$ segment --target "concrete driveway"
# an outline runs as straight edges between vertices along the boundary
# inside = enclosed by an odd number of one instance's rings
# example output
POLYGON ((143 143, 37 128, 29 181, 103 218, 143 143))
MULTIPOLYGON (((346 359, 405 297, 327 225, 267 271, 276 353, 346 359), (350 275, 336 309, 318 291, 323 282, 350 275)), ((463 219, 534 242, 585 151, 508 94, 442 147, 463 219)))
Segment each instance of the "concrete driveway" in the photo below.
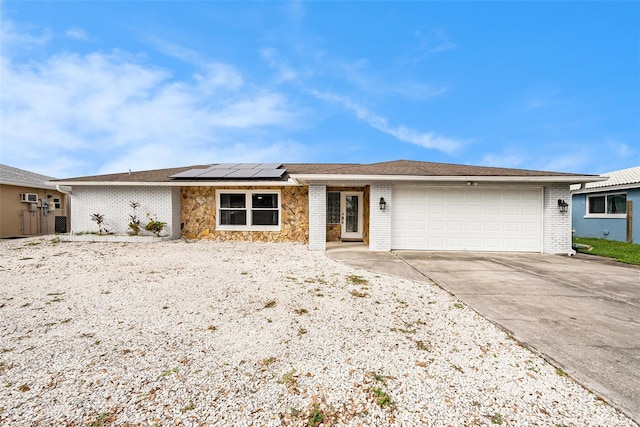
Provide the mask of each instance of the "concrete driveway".
POLYGON ((538 254, 523 254, 395 251, 390 253, 369 252, 364 245, 342 245, 329 245, 327 255, 332 259, 371 271, 402 276, 415 280, 433 282, 450 292, 483 316, 504 328, 516 339, 534 350, 588 388, 630 416, 636 423, 640 422, 640 267, 626 265, 587 255, 569 257, 538 254))

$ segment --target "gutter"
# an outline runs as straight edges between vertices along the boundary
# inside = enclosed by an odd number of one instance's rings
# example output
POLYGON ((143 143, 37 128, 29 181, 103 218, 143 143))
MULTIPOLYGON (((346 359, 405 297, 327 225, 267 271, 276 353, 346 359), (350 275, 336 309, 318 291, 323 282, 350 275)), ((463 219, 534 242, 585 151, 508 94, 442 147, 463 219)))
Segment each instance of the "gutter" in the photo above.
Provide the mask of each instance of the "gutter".
POLYGON ((582 188, 570 191, 573 194, 582 194, 591 193, 606 192, 636 189, 640 187, 640 183, 633 183, 631 184, 623 184, 610 186, 592 187, 586 188, 582 187, 582 188))
POLYGON ((56 182, 60 185, 71 186, 122 186, 127 187, 131 186, 154 187, 178 187, 213 186, 217 186, 221 187, 226 186, 242 187, 259 186, 281 187, 298 186, 302 185, 297 182, 290 179, 289 181, 200 181, 182 181, 160 182, 110 181, 62 181, 56 182))
POLYGON ((609 179, 598 176, 589 175, 561 176, 423 176, 401 175, 364 175, 346 174, 342 175, 338 174, 291 174, 290 177, 294 180, 301 183, 307 183, 311 181, 338 181, 342 180, 349 181, 411 181, 434 182, 506 182, 541 183, 567 183, 572 184, 579 183, 603 181, 609 179))
POLYGON ((72 191, 66 191, 61 189, 61 185, 59 184, 55 184, 55 187, 57 191, 63 194, 68 195, 72 195, 72 191))

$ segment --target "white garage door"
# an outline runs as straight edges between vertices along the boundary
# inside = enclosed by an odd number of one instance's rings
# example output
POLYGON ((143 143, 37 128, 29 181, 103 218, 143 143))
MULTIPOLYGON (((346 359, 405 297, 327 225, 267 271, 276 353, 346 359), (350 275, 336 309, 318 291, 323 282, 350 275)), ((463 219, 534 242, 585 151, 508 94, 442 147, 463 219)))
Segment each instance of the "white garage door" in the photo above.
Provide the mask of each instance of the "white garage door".
POLYGON ((496 188, 492 189, 472 187, 457 188, 393 187, 392 233, 392 249, 430 250, 459 250, 525 252, 541 252, 542 225, 541 188, 509 190, 496 188))

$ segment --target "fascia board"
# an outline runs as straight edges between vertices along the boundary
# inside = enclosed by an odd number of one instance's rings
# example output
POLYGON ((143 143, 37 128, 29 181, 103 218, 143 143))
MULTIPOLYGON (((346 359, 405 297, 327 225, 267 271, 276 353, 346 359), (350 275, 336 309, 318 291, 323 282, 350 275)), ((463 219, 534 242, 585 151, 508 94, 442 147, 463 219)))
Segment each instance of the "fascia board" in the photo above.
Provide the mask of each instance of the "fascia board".
POLYGON ((573 194, 599 193, 601 192, 604 193, 617 191, 624 190, 636 189, 640 189, 640 183, 634 183, 636 184, 631 184, 612 186, 589 188, 576 190, 571 192, 573 194))
POLYGON ((574 176, 419 176, 397 175, 371 175, 307 174, 291 174, 290 177, 299 182, 306 183, 314 181, 320 182, 325 181, 340 181, 338 180, 352 181, 356 180, 363 181, 426 181, 436 182, 443 181, 454 182, 458 181, 463 182, 469 181, 480 182, 513 182, 536 183, 569 183, 569 184, 603 181, 607 179, 597 176, 582 176, 578 175, 574 176))
POLYGON ((238 187, 261 186, 278 187, 299 186, 300 184, 294 182, 286 181, 279 182, 269 181, 199 181, 143 182, 99 181, 56 181, 52 183, 64 186, 76 187, 95 186, 111 186, 128 187, 132 186, 153 187, 193 187, 197 186, 210 187, 214 186, 216 187, 231 186, 238 187))
POLYGON ((20 187, 33 188, 56 191, 55 184, 50 184, 50 181, 46 181, 42 184, 38 184, 28 183, 17 181, 7 180, 0 182, 0 184, 20 187))

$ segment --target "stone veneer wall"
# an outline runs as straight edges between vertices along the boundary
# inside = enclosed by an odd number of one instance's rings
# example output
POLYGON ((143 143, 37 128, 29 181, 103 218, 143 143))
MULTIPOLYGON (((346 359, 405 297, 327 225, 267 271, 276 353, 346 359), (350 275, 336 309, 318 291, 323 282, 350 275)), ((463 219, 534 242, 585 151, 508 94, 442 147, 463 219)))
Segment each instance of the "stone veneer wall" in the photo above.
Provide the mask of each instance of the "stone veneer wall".
POLYGON ((230 240, 247 241, 280 242, 308 242, 309 236, 308 209, 308 187, 279 187, 275 188, 253 187, 199 187, 181 187, 181 221, 184 225, 182 232, 183 237, 194 239, 205 239, 226 241, 230 240), (281 230, 276 232, 254 231, 216 231, 216 190, 242 190, 281 190, 281 230))
MULTIPOLYGON (((369 237, 370 203, 369 198, 370 189, 368 185, 364 187, 327 187, 327 192, 335 192, 352 191, 363 192, 363 240, 365 243, 369 243, 369 237)), ((326 242, 341 241, 341 224, 327 224, 326 229, 326 242)))

